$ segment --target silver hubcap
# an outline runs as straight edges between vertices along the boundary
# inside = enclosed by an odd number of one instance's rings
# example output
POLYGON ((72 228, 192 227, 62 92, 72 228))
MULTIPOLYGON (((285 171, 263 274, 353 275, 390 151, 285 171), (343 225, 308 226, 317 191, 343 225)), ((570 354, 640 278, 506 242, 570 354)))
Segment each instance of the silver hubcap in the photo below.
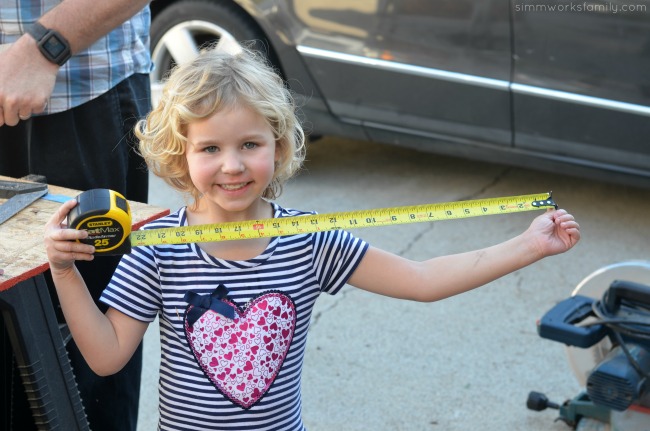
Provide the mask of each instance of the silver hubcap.
POLYGON ((218 25, 206 21, 192 20, 180 23, 168 30, 155 46, 152 52, 152 58, 154 69, 151 74, 151 82, 152 104, 157 104, 162 91, 162 79, 168 71, 172 61, 176 64, 182 64, 193 60, 198 54, 201 44, 208 40, 217 41, 217 49, 233 53, 238 53, 242 49, 235 38, 228 32, 218 25))

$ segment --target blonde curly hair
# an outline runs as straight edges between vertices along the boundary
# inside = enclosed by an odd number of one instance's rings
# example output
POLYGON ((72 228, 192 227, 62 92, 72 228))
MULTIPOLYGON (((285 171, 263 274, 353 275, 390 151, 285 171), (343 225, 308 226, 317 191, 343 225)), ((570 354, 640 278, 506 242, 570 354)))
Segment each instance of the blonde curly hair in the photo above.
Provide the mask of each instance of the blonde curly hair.
POLYGON ((235 54, 218 51, 214 46, 202 50, 193 61, 175 68, 166 80, 159 103, 145 119, 138 122, 134 132, 139 140, 139 151, 152 172, 178 191, 190 194, 196 203, 201 196, 191 180, 185 155, 187 140, 187 127, 189 123, 212 116, 217 111, 239 105, 250 107, 266 119, 274 134, 276 142, 276 152, 279 156, 271 183, 261 196, 270 199, 277 198, 281 193, 283 184, 297 172, 305 158, 305 135, 296 113, 296 105, 291 93, 282 79, 262 55, 245 47, 235 54))

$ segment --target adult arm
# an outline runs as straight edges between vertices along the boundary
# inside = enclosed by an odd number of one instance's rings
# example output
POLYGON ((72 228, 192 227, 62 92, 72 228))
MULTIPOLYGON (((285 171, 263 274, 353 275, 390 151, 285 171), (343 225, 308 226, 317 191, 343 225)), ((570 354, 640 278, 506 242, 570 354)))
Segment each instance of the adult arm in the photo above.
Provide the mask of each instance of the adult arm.
MULTIPOLYGON (((7 49, 0 53, 0 126, 6 125, 15 126, 21 118, 26 119, 33 113, 42 113, 53 90, 56 76, 59 66, 50 62, 41 54, 35 41, 30 35, 24 34, 7 49)), ((149 0, 118 0, 98 2, 94 0, 65 0, 42 16, 38 21, 45 27, 58 31, 70 43, 72 54, 76 53, 89 46, 134 15, 149 3, 149 0)))

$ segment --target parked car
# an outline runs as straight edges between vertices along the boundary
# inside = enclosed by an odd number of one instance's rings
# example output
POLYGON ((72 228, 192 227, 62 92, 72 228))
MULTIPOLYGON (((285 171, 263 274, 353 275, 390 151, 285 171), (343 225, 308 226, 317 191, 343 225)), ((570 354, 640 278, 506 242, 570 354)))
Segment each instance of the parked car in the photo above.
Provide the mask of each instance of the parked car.
POLYGON ((432 152, 594 178, 650 188, 650 15, 646 1, 637 5, 595 0, 573 4, 562 0, 541 0, 535 4, 522 0, 157 0, 152 2, 152 51, 156 69, 153 74, 154 92, 169 67, 192 58, 203 43, 217 41, 226 48, 241 41, 253 40, 277 67, 300 100, 311 136, 334 135, 413 147, 432 152))

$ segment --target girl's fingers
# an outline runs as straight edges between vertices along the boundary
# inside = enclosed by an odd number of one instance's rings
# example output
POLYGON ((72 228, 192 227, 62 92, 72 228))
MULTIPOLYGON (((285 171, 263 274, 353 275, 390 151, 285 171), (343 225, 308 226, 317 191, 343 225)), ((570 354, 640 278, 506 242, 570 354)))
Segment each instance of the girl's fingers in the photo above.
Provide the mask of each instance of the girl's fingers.
POLYGON ((57 210, 51 217, 46 226, 49 228, 53 226, 58 227, 63 223, 71 209, 78 204, 75 199, 70 199, 62 204, 57 210))
POLYGON ((556 223, 560 225, 560 227, 564 228, 565 229, 572 228, 579 229, 579 224, 571 214, 567 214, 557 219, 556 218, 556 223))
POLYGON ((94 254, 95 248, 91 245, 69 240, 57 241, 59 240, 52 240, 48 248, 48 257, 52 266, 59 268, 67 268, 76 260, 90 261, 94 259, 94 254))
POLYGON ((80 230, 72 229, 64 228, 66 229, 58 229, 51 232, 50 236, 53 240, 60 241, 74 241, 84 239, 88 237, 88 232, 84 230, 80 230))
POLYGON ((67 216, 71 209, 77 205, 77 201, 73 199, 64 203, 57 209, 48 222, 46 226, 45 239, 45 244, 50 260, 61 262, 79 260, 92 260, 95 249, 92 245, 82 243, 77 241, 88 237, 88 232, 83 230, 70 229, 62 227, 67 216))
POLYGON ((565 210, 559 209, 560 210, 556 210, 553 216, 555 222, 559 224, 568 222, 573 221, 575 221, 575 217, 571 214, 569 213, 565 210))
POLYGON ((80 253, 72 252, 65 255, 65 260, 76 261, 91 261, 95 258, 93 254, 85 253, 80 253))
POLYGON ((94 246, 74 241, 66 241, 58 241, 54 244, 57 251, 66 253, 87 254, 94 254, 95 250, 94 246))
POLYGON ((78 240, 82 240, 88 237, 88 232, 83 230, 67 229, 62 229, 54 229, 48 232, 46 236, 46 246, 49 242, 57 252, 61 252, 68 253, 72 252, 77 253, 93 254, 95 250, 94 246, 76 241, 78 240))

